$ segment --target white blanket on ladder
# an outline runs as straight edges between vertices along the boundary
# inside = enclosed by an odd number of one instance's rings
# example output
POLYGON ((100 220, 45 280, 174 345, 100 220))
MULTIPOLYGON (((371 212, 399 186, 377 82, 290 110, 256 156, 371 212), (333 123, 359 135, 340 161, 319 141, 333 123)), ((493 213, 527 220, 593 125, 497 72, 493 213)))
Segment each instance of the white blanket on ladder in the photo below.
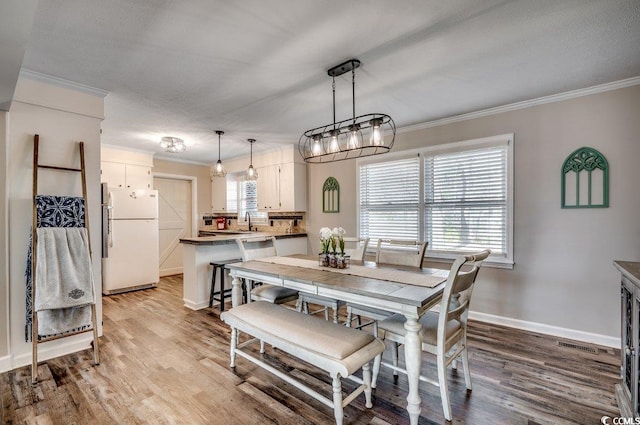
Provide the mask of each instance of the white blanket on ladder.
POLYGON ((91 324, 90 308, 86 307, 94 302, 93 277, 87 232, 85 228, 37 228, 37 251, 35 280, 36 290, 36 296, 34 302, 34 309, 39 312, 39 334, 43 335, 62 332, 85 327, 91 324))

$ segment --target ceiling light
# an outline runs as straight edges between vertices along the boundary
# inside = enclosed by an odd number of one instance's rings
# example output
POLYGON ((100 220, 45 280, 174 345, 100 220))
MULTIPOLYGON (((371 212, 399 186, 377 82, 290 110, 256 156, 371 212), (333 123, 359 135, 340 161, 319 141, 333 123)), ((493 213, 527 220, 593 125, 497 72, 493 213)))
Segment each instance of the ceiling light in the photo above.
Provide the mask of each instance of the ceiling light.
POLYGON ((253 144, 257 141, 254 139, 248 139, 248 143, 249 142, 251 147, 250 154, 250 164, 248 168, 245 176, 245 180, 249 181, 253 181, 257 180, 258 176, 257 172, 254 168, 252 164, 252 148, 253 144))
POLYGON ((163 150, 170 153, 178 153, 186 151, 186 146, 183 140, 179 138, 175 137, 170 137, 162 137, 160 144, 163 150))
POLYGON ((218 152, 219 150, 218 160, 214 167, 212 168, 211 173, 211 177, 225 177, 227 173, 226 172, 222 164, 220 157, 220 151, 221 137, 224 133, 223 131, 217 130, 216 129, 215 133, 218 134, 218 152))
POLYGON ((355 117, 355 69, 360 66, 360 61, 356 59, 351 59, 328 70, 328 75, 332 77, 333 103, 333 123, 305 131, 299 140, 298 149, 305 162, 312 163, 323 163, 381 154, 389 152, 394 143, 396 131, 395 123, 389 115, 378 113, 367 114, 355 117), (335 116, 335 77, 350 71, 352 75, 352 118, 337 122, 335 116))

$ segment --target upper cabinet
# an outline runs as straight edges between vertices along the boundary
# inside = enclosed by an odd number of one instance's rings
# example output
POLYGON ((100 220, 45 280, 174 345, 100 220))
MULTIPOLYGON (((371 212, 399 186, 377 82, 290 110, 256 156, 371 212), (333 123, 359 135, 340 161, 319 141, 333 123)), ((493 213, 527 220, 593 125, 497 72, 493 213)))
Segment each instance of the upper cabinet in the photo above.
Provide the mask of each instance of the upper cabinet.
POLYGON ((290 162, 277 165, 262 167, 258 169, 257 191, 258 199, 258 209, 265 211, 306 211, 306 164, 290 162))
POLYGON ((227 179, 224 177, 213 177, 211 183, 211 192, 212 208, 212 212, 227 212, 227 179))
POLYGON ((109 187, 115 187, 135 189, 149 189, 153 188, 153 181, 152 170, 153 160, 151 154, 122 150, 103 146, 101 149, 101 182, 107 183, 109 187))
POLYGON ((274 211, 281 210, 280 187, 281 176, 280 173, 280 165, 270 165, 268 166, 258 168, 257 193, 258 209, 265 211, 274 211))
POLYGON ((280 165, 280 210, 285 211, 306 211, 307 207, 306 198, 306 190, 307 186, 306 175, 306 164, 303 163, 289 162, 280 165))

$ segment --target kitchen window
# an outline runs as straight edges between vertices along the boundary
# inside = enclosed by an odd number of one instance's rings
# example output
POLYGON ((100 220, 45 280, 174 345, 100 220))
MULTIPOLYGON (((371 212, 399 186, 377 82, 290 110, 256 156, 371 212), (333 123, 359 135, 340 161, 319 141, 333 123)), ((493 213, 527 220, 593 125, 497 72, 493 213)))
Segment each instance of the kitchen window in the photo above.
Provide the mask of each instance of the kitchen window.
POLYGON ((230 177, 227 181, 227 211, 237 211, 239 215, 237 219, 238 223, 248 223, 246 220, 246 213, 250 213, 252 223, 259 224, 267 224, 268 213, 258 210, 257 185, 257 181, 248 181, 242 180, 242 175, 230 177))
POLYGON ((513 263, 513 198, 512 194, 513 166, 513 134, 436 146, 386 155, 388 160, 364 159, 358 162, 359 223, 359 235, 373 239, 369 246, 375 247, 378 238, 417 239, 429 241, 427 257, 450 259, 457 255, 489 248, 493 251, 489 263, 497 263, 503 267, 511 267, 513 263))

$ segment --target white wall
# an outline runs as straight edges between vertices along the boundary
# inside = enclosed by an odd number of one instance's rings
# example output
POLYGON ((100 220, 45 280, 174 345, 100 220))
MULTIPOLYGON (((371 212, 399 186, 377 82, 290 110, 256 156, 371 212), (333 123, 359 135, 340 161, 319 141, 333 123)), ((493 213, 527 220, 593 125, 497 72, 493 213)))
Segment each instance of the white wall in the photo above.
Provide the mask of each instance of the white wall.
POLYGON ((8 113, 0 110, 0 366, 4 361, 1 359, 6 359, 9 353, 9 328, 10 324, 9 315, 9 302, 8 265, 7 248, 8 244, 7 231, 7 200, 6 196, 7 160, 6 155, 8 132, 8 113))
MULTIPOLYGON (((25 267, 29 233, 31 224, 33 152, 33 134, 40 134, 40 162, 45 164, 79 168, 77 141, 84 141, 88 196, 87 204, 91 236, 95 290, 98 297, 98 323, 101 323, 101 266, 100 253, 101 247, 100 224, 101 220, 100 199, 100 124, 104 116, 103 96, 95 95, 21 78, 18 83, 9 114, 6 167, 6 175, 1 182, 8 185, 7 195, 3 199, 8 199, 8 228, 3 227, 0 231, 8 233, 8 252, 9 280, 0 282, 0 295, 9 292, 9 313, 2 318, 9 322, 8 354, 0 358, 0 372, 31 363, 31 344, 24 341, 25 312, 25 267)), ((80 174, 41 170, 39 177, 40 194, 81 196, 80 174)), ((83 334, 39 345, 40 360, 89 347, 90 334, 83 334)))
MULTIPOLYGON (((514 248, 515 268, 511 270, 485 268, 481 271, 472 306, 476 317, 584 340, 615 345, 620 333, 620 304, 619 275, 611 264, 616 259, 640 261, 640 192, 637 187, 640 180, 640 85, 626 88, 459 122, 398 134, 392 151, 396 151, 515 132, 515 177, 514 248), (594 147, 608 159, 610 170, 610 207, 606 209, 560 209, 560 171, 562 163, 569 154, 582 146, 594 147)), ((318 250, 317 233, 322 226, 343 226, 351 235, 356 233, 356 161, 308 166, 308 231, 314 252, 318 250), (337 214, 322 214, 321 187, 327 176, 336 176, 341 186, 341 212, 337 214)))

